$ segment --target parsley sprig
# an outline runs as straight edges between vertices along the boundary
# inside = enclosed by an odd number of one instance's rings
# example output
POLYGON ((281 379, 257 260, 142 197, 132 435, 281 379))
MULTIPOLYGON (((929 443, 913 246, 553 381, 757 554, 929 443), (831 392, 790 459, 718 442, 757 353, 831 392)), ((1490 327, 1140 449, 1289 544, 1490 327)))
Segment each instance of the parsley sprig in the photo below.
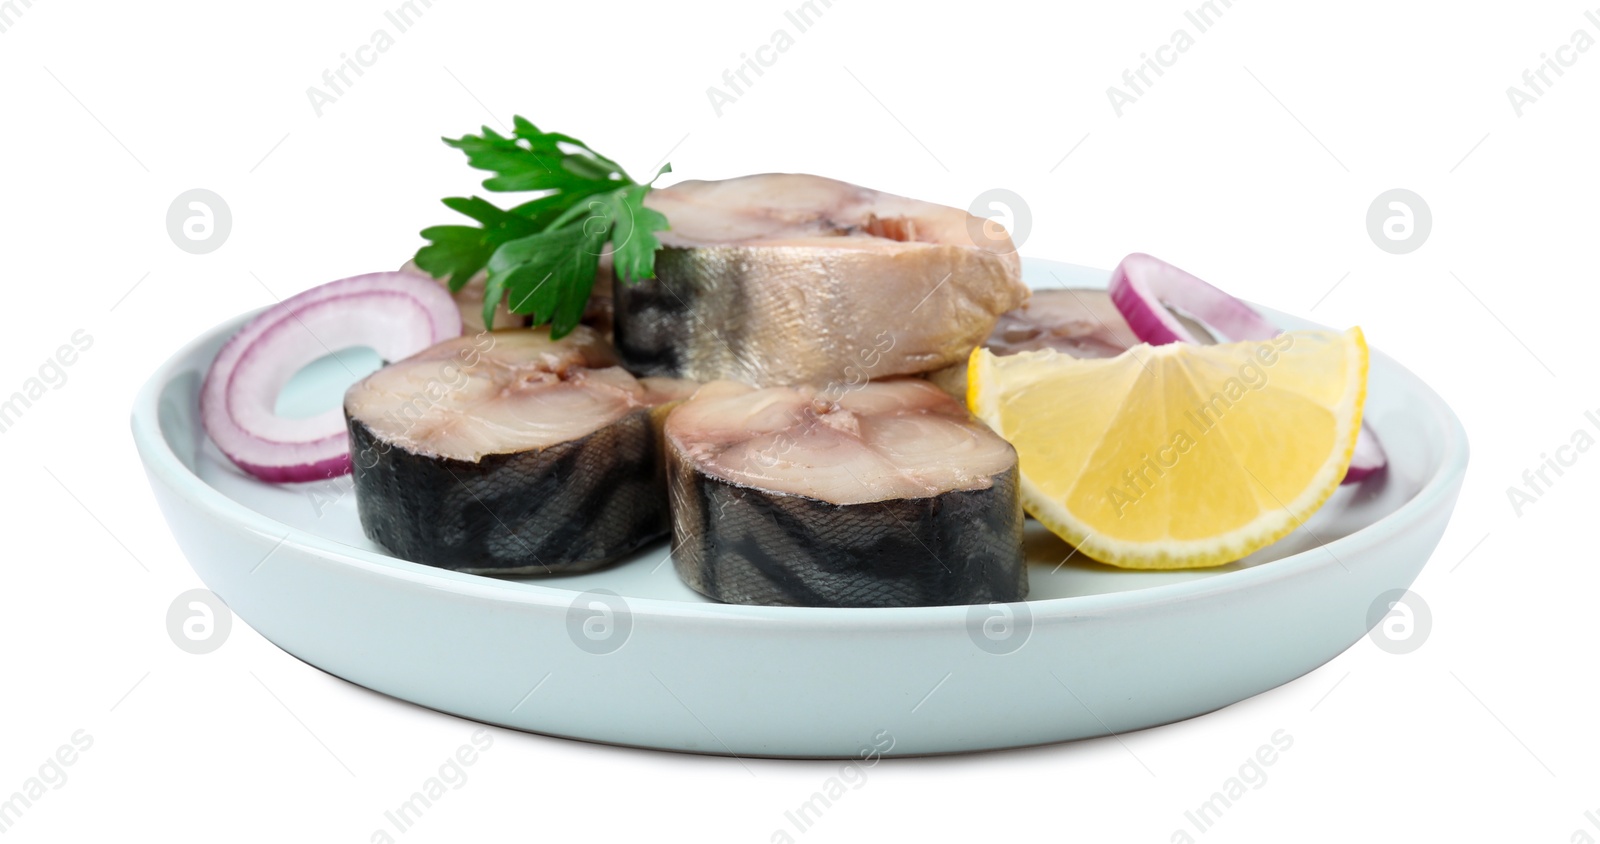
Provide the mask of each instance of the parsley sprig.
MULTIPOLYGON (((505 299, 512 313, 532 315, 534 326, 550 322, 552 337, 563 337, 579 323, 590 295, 602 252, 610 244, 616 278, 625 284, 654 276, 654 257, 661 244, 653 233, 670 227, 664 216, 642 204, 653 183, 636 183, 620 166, 572 136, 544 132, 519 115, 508 138, 485 126, 481 133, 443 141, 466 154, 470 167, 494 173, 481 184, 493 192, 537 192, 541 195, 506 210, 479 196, 445 198, 443 203, 479 225, 440 225, 420 232, 429 243, 416 252, 415 264, 436 278, 447 278, 451 291, 458 291, 478 272, 487 269, 483 322, 490 325, 497 305, 505 299)), ((668 163, 654 177, 672 170, 668 163)))

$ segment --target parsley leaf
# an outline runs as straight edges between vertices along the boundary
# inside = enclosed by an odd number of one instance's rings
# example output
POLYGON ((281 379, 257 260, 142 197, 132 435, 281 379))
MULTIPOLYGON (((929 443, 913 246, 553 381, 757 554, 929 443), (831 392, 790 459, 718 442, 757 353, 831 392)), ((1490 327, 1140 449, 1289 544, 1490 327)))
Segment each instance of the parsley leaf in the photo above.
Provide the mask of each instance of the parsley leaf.
MULTIPOLYGON (((654 257, 661 244, 652 232, 668 229, 669 225, 664 215, 643 205, 644 196, 650 190, 650 186, 632 186, 618 191, 614 215, 615 223, 611 234, 615 276, 626 283, 633 283, 640 279, 654 278, 654 257)), ((670 172, 670 165, 666 165, 661 172, 670 172)))
MULTIPOLYGON (((531 314, 535 325, 551 322, 551 337, 561 338, 578 325, 592 289, 601 255, 609 244, 619 280, 626 284, 654 276, 654 256, 661 245, 654 233, 669 228, 667 218, 642 204, 652 184, 636 184, 620 166, 569 135, 543 132, 519 115, 509 137, 484 127, 481 134, 443 140, 466 154, 470 166, 495 174, 482 181, 488 191, 538 191, 540 196, 507 210, 479 197, 444 199, 445 205, 477 222, 480 226, 448 225, 425 228, 421 235, 430 242, 417 252, 415 263, 436 278, 447 278, 451 289, 458 290, 480 271, 488 271, 484 305, 484 324, 491 324, 495 307, 506 298, 512 313, 531 314)), ((656 177, 671 170, 666 164, 656 177)))
POLYGON ((482 228, 462 225, 435 226, 422 230, 421 235, 432 242, 419 250, 414 258, 416 265, 436 278, 448 277, 450 290, 458 291, 486 265, 494 251, 502 244, 537 232, 543 227, 534 208, 531 216, 502 210, 482 198, 474 196, 470 198, 453 197, 442 200, 446 206, 482 224, 482 228))
POLYGON ((552 323, 552 337, 563 336, 575 328, 582 316, 595 278, 606 233, 584 220, 512 241, 497 249, 489 262, 489 279, 485 300, 485 320, 491 319, 494 307, 505 293, 509 293, 509 305, 513 313, 532 314, 535 324, 552 323))
POLYGON ((557 133, 544 133, 523 117, 515 117, 513 135, 505 137, 484 126, 482 136, 467 135, 455 140, 445 139, 445 143, 466 153, 470 166, 498 174, 484 181, 484 188, 495 191, 555 190, 581 196, 635 183, 619 165, 595 152, 577 138, 557 133))

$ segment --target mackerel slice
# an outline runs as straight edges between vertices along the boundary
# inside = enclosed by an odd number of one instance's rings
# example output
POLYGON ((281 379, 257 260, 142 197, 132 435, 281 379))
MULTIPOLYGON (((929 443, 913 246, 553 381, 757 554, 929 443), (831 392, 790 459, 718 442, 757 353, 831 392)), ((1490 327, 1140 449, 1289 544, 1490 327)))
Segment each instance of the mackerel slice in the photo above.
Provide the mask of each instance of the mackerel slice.
POLYGON ((669 379, 637 379, 615 363, 614 355, 593 329, 582 326, 560 341, 551 341, 547 329, 508 329, 455 338, 379 370, 348 389, 344 407, 351 439, 358 510, 365 534, 399 556, 433 566, 476 573, 523 574, 579 572, 604 565, 663 535, 669 527, 658 428, 671 404, 687 395, 694 385, 669 379))
MULTIPOLYGON (((1076 358, 1113 358, 1140 342, 1105 290, 1085 288, 1051 288, 1036 291, 1025 305, 1001 315, 983 346, 997 355, 1005 356, 1042 349, 1051 349, 1076 358)), ((964 402, 967 388, 966 359, 956 364, 928 374, 930 380, 964 402)), ((1202 325, 1183 314, 1173 314, 1196 336, 1210 343, 1211 335, 1202 325)))
POLYGON ((718 601, 749 604, 854 607, 920 606, 1020 600, 1027 592, 1015 449, 936 388, 921 379, 890 379, 839 392, 809 386, 762 388, 726 381, 708 384, 670 414, 665 429, 676 569, 688 586, 718 601))
POLYGON ((623 363, 636 373, 677 376, 703 381, 726 378, 759 385, 847 383, 934 370, 963 360, 989 333, 999 315, 1022 304, 1030 293, 1020 280, 1020 263, 1009 236, 994 224, 959 209, 897 196, 814 175, 764 174, 719 181, 688 181, 650 192, 644 203, 667 217, 672 229, 658 234, 663 246, 654 263, 657 278, 618 283, 614 291, 614 335, 623 363))

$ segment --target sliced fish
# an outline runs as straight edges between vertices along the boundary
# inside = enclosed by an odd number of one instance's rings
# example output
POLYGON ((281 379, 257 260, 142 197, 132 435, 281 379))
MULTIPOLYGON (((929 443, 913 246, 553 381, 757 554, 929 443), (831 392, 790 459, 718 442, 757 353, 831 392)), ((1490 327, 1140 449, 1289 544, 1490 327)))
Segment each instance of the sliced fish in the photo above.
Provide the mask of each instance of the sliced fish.
MULTIPOLYGON (((451 293, 460 311, 463 334, 473 334, 485 330, 482 314, 487 278, 486 273, 480 271, 458 290, 451 293)), ((503 301, 495 311, 493 329, 528 326, 529 319, 526 315, 511 314, 503 301)), ((427 277, 432 277, 412 261, 408 261, 400 268, 402 272, 408 272, 427 277)), ((448 287, 448 277, 436 279, 442 286, 448 287)))
POLYGON ((760 385, 859 383, 867 379, 928 372, 963 360, 991 331, 999 315, 1022 304, 1030 294, 1020 279, 1020 262, 1009 237, 993 223, 959 209, 893 195, 812 175, 765 174, 718 181, 688 181, 649 192, 644 204, 667 216, 671 229, 657 234, 664 246, 655 259, 656 278, 616 284, 614 291, 614 338, 625 365, 635 372, 699 380, 730 379, 760 385))
MULTIPOLYGON (((1082 288, 1050 288, 1035 291, 1026 305, 1001 315, 983 345, 997 355, 1009 355, 1042 349, 1052 349, 1077 358, 1112 358, 1140 342, 1105 290, 1082 288)), ((966 363, 965 359, 956 364, 928 375, 929 379, 964 402, 966 389, 966 363)), ((1205 327, 1179 313, 1178 318, 1198 337, 1211 338, 1205 327)))
POLYGON ((922 606, 1020 600, 1027 593, 1016 451, 957 403, 924 380, 901 377, 842 390, 804 386, 758 388, 731 380, 707 384, 668 416, 665 433, 676 569, 688 586, 718 601, 749 604, 858 607, 922 606))
POLYGON ((668 528, 664 467, 660 447, 660 427, 670 406, 688 395, 695 385, 672 379, 636 378, 617 364, 613 353, 594 329, 581 325, 564 339, 551 341, 547 328, 500 330, 456 338, 381 369, 349 388, 343 403, 351 440, 358 511, 365 534, 397 555, 420 563, 469 572, 504 574, 578 572, 606 564, 665 534, 668 528))

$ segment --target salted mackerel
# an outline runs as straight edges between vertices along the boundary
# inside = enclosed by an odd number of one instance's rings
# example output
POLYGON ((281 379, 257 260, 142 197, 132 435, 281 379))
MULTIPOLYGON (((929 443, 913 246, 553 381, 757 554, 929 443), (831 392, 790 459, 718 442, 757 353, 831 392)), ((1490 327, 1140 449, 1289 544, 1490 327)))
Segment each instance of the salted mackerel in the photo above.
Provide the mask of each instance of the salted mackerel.
POLYGON ((805 383, 834 384, 931 371, 961 361, 989 334, 999 315, 1022 304, 1029 296, 1011 238, 995 223, 958 209, 898 196, 823 177, 795 174, 764 174, 718 181, 687 181, 649 192, 644 204, 666 215, 671 230, 660 232, 654 279, 619 280, 614 291, 614 337, 624 364, 636 373, 685 377, 695 380, 733 379, 762 386, 805 383))
POLYGON ((923 379, 902 378, 871 382, 842 392, 811 386, 758 388, 728 380, 705 385, 668 417, 665 434, 676 570, 686 585, 715 600, 745 604, 857 607, 923 606, 1020 600, 1027 594, 1016 451, 953 400, 923 379))
MULTIPOLYGON (((1140 342, 1105 290, 1085 288, 1049 288, 1035 291, 1029 301, 1021 307, 1001 315, 983 346, 995 354, 1003 356, 1041 349, 1052 349, 1077 358, 1113 358, 1140 342)), ((964 402, 967 388, 967 362, 963 361, 927 375, 928 379, 964 402)), ((1210 342, 1211 334, 1199 323, 1182 314, 1173 314, 1196 336, 1210 342)))
POLYGON ((686 396, 695 385, 672 379, 636 378, 616 364, 614 355, 595 330, 581 325, 564 339, 551 340, 547 329, 508 329, 462 336, 385 367, 352 386, 343 401, 351 442, 358 512, 365 534, 397 555, 421 563, 461 571, 495 574, 536 574, 586 571, 615 560, 668 532, 668 516, 659 427, 672 404, 686 396))

